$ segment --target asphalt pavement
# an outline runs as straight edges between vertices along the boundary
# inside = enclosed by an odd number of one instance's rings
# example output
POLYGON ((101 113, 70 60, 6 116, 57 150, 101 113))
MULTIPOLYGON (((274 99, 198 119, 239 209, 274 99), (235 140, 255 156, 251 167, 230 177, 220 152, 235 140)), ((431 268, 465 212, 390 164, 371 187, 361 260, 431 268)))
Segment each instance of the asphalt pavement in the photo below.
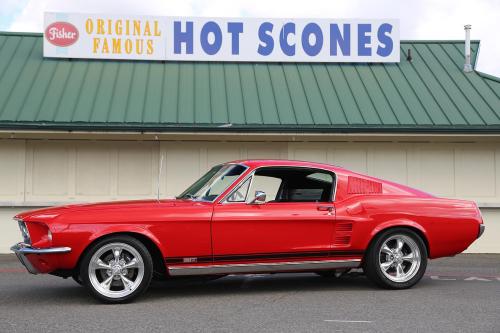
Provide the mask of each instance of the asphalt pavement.
POLYGON ((337 279, 322 278, 313 274, 288 274, 228 276, 211 282, 182 281, 153 283, 148 292, 131 304, 104 305, 93 299, 84 288, 72 281, 47 275, 29 275, 13 255, 0 255, 0 332, 249 332, 495 332, 500 333, 500 255, 464 255, 430 261, 425 278, 412 289, 399 291, 382 290, 375 287, 363 276, 350 276, 337 279))

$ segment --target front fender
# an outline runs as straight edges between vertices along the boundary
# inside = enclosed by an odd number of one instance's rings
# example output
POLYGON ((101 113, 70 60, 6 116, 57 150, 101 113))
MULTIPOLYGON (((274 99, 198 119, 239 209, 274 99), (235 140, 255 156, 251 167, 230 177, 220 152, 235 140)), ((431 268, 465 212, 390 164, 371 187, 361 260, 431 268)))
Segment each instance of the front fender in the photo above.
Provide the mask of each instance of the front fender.
POLYGON ((159 240, 154 234, 147 229, 147 228, 136 225, 132 226, 128 224, 126 225, 109 225, 105 228, 95 233, 89 238, 89 242, 87 246, 96 240, 103 237, 110 235, 119 233, 138 234, 143 236, 147 238, 153 242, 161 252, 163 257, 166 257, 166 252, 159 240))
POLYGON ((133 234, 137 234, 147 238, 153 242, 160 251, 163 257, 166 257, 166 250, 157 237, 149 230, 145 227, 136 225, 126 224, 119 224, 114 223, 110 224, 71 224, 59 234, 54 234, 54 240, 57 240, 57 246, 67 246, 72 248, 71 253, 62 254, 58 255, 59 259, 59 268, 64 269, 73 269, 77 264, 82 255, 89 245, 98 239, 109 235, 121 233, 133 234))

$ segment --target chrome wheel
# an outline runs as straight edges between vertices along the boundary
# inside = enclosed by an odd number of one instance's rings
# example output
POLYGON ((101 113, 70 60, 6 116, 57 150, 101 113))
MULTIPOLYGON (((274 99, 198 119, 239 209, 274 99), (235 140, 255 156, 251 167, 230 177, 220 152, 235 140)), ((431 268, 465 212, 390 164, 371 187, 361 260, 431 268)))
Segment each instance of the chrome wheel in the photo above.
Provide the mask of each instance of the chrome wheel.
POLYGON ((388 238, 383 242, 378 255, 380 268, 385 277, 394 282, 403 283, 401 282, 406 282, 413 278, 417 273, 421 264, 421 255, 419 247, 415 241, 412 238, 405 235, 396 234, 388 238))
POLYGON ((90 282, 95 290, 102 295, 111 298, 123 298, 133 293, 140 285, 144 277, 145 268, 143 259, 139 252, 132 246, 128 244, 119 242, 106 244, 98 249, 91 258, 88 267, 88 275, 90 282))

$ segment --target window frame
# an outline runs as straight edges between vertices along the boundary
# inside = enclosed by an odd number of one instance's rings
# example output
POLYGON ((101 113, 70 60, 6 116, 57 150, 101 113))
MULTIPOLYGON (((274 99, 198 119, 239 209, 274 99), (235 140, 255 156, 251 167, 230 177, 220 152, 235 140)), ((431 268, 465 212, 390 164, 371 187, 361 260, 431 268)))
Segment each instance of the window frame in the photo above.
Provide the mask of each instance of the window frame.
POLYGON ((233 194, 241 189, 249 179, 249 177, 245 177, 245 179, 244 179, 233 188, 224 199, 225 202, 230 203, 246 203, 247 201, 248 196, 253 180, 253 175, 252 173, 252 177, 249 182, 248 189, 243 201, 229 201, 229 199, 233 194))
MULTIPOLYGON (((224 204, 248 204, 246 200, 242 202, 235 202, 227 201, 227 198, 233 194, 236 191, 245 183, 248 178, 252 177, 249 185, 249 189, 251 188, 253 181, 253 176, 258 170, 267 168, 300 169, 318 170, 326 172, 331 174, 333 178, 332 185, 332 192, 330 195, 330 200, 329 202, 334 203, 336 199, 338 179, 337 178, 337 173, 334 171, 329 169, 318 167, 301 166, 283 165, 273 165, 269 166, 259 166, 252 170, 249 174, 239 181, 237 185, 222 198, 217 203, 224 204)), ((312 203, 310 202, 287 202, 290 203, 312 203)), ((247 195, 248 198, 248 192, 247 195)))

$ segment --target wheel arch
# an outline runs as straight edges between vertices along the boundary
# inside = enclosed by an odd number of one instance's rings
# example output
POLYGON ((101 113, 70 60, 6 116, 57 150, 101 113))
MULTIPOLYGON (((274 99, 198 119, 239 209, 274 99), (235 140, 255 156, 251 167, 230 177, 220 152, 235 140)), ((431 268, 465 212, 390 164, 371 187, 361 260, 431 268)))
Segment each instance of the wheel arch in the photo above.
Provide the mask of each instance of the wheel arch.
POLYGON ((91 239, 79 256, 77 263, 74 269, 78 270, 80 266, 82 260, 91 247, 93 245, 101 240, 115 236, 126 235, 134 238, 141 242, 147 249, 151 255, 153 262, 153 273, 155 274, 166 275, 166 267, 164 259, 164 255, 158 243, 149 236, 141 232, 135 231, 115 231, 103 234, 102 234, 91 239))
POLYGON ((421 238, 424 243, 426 247, 428 257, 431 257, 431 251, 428 236, 426 230, 419 224, 413 221, 405 220, 400 220, 398 221, 389 221, 385 223, 379 225, 373 229, 370 236, 370 240, 367 245, 366 249, 368 249, 373 243, 380 234, 390 229, 403 228, 411 230, 415 232, 421 238))

